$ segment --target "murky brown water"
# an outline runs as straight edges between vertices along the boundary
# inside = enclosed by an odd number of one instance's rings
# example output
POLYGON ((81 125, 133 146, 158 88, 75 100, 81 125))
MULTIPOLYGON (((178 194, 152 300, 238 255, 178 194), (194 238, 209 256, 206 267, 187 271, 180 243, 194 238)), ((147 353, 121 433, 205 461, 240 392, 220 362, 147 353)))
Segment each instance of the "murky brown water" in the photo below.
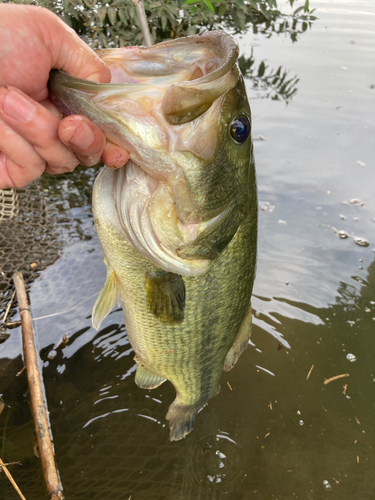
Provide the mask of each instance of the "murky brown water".
MULTIPOLYGON (((375 497, 374 461, 375 381, 375 147, 374 143, 375 83, 375 4, 371 1, 314 1, 318 20, 294 44, 288 34, 248 35, 239 38, 242 55, 255 60, 252 76, 247 82, 253 117, 253 129, 255 145, 260 205, 258 268, 253 300, 255 314, 252 344, 232 371, 222 375, 222 390, 198 415, 194 432, 181 442, 169 443, 165 414, 175 392, 169 383, 153 391, 140 390, 134 383, 134 362, 120 310, 112 312, 98 333, 91 328, 91 309, 106 274, 90 211, 90 193, 94 172, 81 169, 66 179, 44 181, 67 221, 59 226, 64 238, 62 257, 40 275, 31 288, 31 305, 34 318, 61 313, 35 322, 42 358, 58 464, 67 499, 182 500, 314 499, 371 500, 375 497), (275 78, 279 66, 296 91, 291 96, 275 78), (67 332, 71 341, 51 359, 47 356, 67 332), (352 237, 364 238, 370 245, 360 247, 352 237), (347 374, 344 378, 324 384, 326 378, 347 374), (346 231, 348 238, 339 238, 338 231, 346 231)), ((24 466, 10 469, 28 500, 43 498, 44 488, 38 460, 33 454, 34 441, 28 406, 26 376, 14 377, 22 365, 19 329, 14 329, 10 338, 0 346, 1 390, 8 407, 0 418, 4 457, 7 461, 20 460, 24 466)), ((6 479, 0 475, 0 500, 18 499, 6 479)))

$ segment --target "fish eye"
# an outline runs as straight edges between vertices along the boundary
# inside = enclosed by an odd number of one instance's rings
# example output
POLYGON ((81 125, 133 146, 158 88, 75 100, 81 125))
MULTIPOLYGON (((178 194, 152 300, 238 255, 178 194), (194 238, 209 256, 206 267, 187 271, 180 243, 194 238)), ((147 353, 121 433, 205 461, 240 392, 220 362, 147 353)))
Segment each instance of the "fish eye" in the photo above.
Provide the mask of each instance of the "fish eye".
POLYGON ((249 118, 244 114, 240 114, 231 122, 230 129, 230 134, 232 138, 236 143, 240 144, 246 141, 250 134, 251 126, 249 118))

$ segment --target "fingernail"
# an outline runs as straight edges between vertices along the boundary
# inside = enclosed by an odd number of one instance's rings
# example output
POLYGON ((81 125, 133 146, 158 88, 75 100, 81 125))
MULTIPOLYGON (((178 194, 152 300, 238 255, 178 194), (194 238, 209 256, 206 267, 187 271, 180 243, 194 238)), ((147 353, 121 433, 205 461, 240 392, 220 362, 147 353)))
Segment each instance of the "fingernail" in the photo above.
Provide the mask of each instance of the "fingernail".
POLYGON ((25 97, 21 94, 15 91, 10 90, 6 96, 4 100, 3 110, 4 114, 15 120, 25 123, 29 122, 32 119, 36 112, 36 106, 25 97))
POLYGON ((78 148, 83 151, 92 145, 93 141, 94 141, 95 135, 94 131, 89 127, 85 121, 82 121, 81 125, 77 128, 74 134, 68 143, 72 146, 78 148))

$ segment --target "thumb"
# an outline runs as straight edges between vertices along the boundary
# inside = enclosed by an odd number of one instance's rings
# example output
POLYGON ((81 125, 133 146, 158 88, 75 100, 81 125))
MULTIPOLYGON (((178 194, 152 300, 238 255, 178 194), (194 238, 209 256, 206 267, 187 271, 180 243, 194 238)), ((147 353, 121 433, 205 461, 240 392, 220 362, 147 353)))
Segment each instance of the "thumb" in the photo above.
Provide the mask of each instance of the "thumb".
POLYGON ((110 70, 105 64, 86 43, 81 40, 74 30, 67 25, 59 18, 51 12, 43 9, 47 16, 51 16, 51 23, 49 33, 44 35, 48 37, 46 41, 50 47, 52 58, 51 65, 53 69, 60 69, 75 77, 90 80, 101 83, 106 83, 110 82, 111 78, 110 70))

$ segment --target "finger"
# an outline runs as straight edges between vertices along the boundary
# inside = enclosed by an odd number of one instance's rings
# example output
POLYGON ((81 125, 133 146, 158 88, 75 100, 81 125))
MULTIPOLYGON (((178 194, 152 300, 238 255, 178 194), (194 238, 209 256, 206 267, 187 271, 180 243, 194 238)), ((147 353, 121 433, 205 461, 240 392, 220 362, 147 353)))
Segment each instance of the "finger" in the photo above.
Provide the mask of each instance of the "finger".
POLYGON ((69 27, 49 10, 43 9, 43 16, 41 16, 41 8, 31 10, 35 22, 39 25, 45 39, 47 46, 51 49, 52 62, 51 67, 57 69, 61 69, 75 77, 86 79, 102 83, 106 83, 110 82, 111 76, 109 69, 105 64, 86 43, 81 40, 74 30, 69 27), (49 16, 51 23, 44 22, 49 16))
POLYGON ((129 153, 118 146, 108 141, 102 154, 102 159, 109 168, 116 169, 124 166, 129 159, 129 153))
POLYGON ((17 89, 11 87, 7 88, 3 87, 0 90, 0 117, 5 122, 16 132, 32 145, 37 153, 47 162, 50 168, 55 170, 55 174, 61 171, 73 170, 78 163, 77 158, 60 140, 57 133, 60 121, 55 115, 50 112, 43 106, 34 101, 17 89))
POLYGON ((0 117, 0 150, 2 154, 2 158, 0 178, 0 188, 11 187, 22 187, 33 180, 39 177, 45 169, 46 163, 35 150, 31 144, 18 134, 6 123, 0 117))
POLYGON ((48 98, 41 101, 40 100, 40 104, 53 114, 60 120, 62 119, 64 115, 62 113, 49 97, 48 98))
POLYGON ((45 164, 38 168, 18 164, 13 161, 2 152, 0 152, 0 189, 13 188, 20 188, 25 186, 29 183, 36 179, 43 173, 45 164))
POLYGON ((99 162, 103 150, 105 146, 106 140, 103 132, 95 125, 86 118, 79 115, 72 115, 67 117, 60 122, 58 133, 61 141, 74 151, 76 155, 85 166, 92 166, 99 162))

